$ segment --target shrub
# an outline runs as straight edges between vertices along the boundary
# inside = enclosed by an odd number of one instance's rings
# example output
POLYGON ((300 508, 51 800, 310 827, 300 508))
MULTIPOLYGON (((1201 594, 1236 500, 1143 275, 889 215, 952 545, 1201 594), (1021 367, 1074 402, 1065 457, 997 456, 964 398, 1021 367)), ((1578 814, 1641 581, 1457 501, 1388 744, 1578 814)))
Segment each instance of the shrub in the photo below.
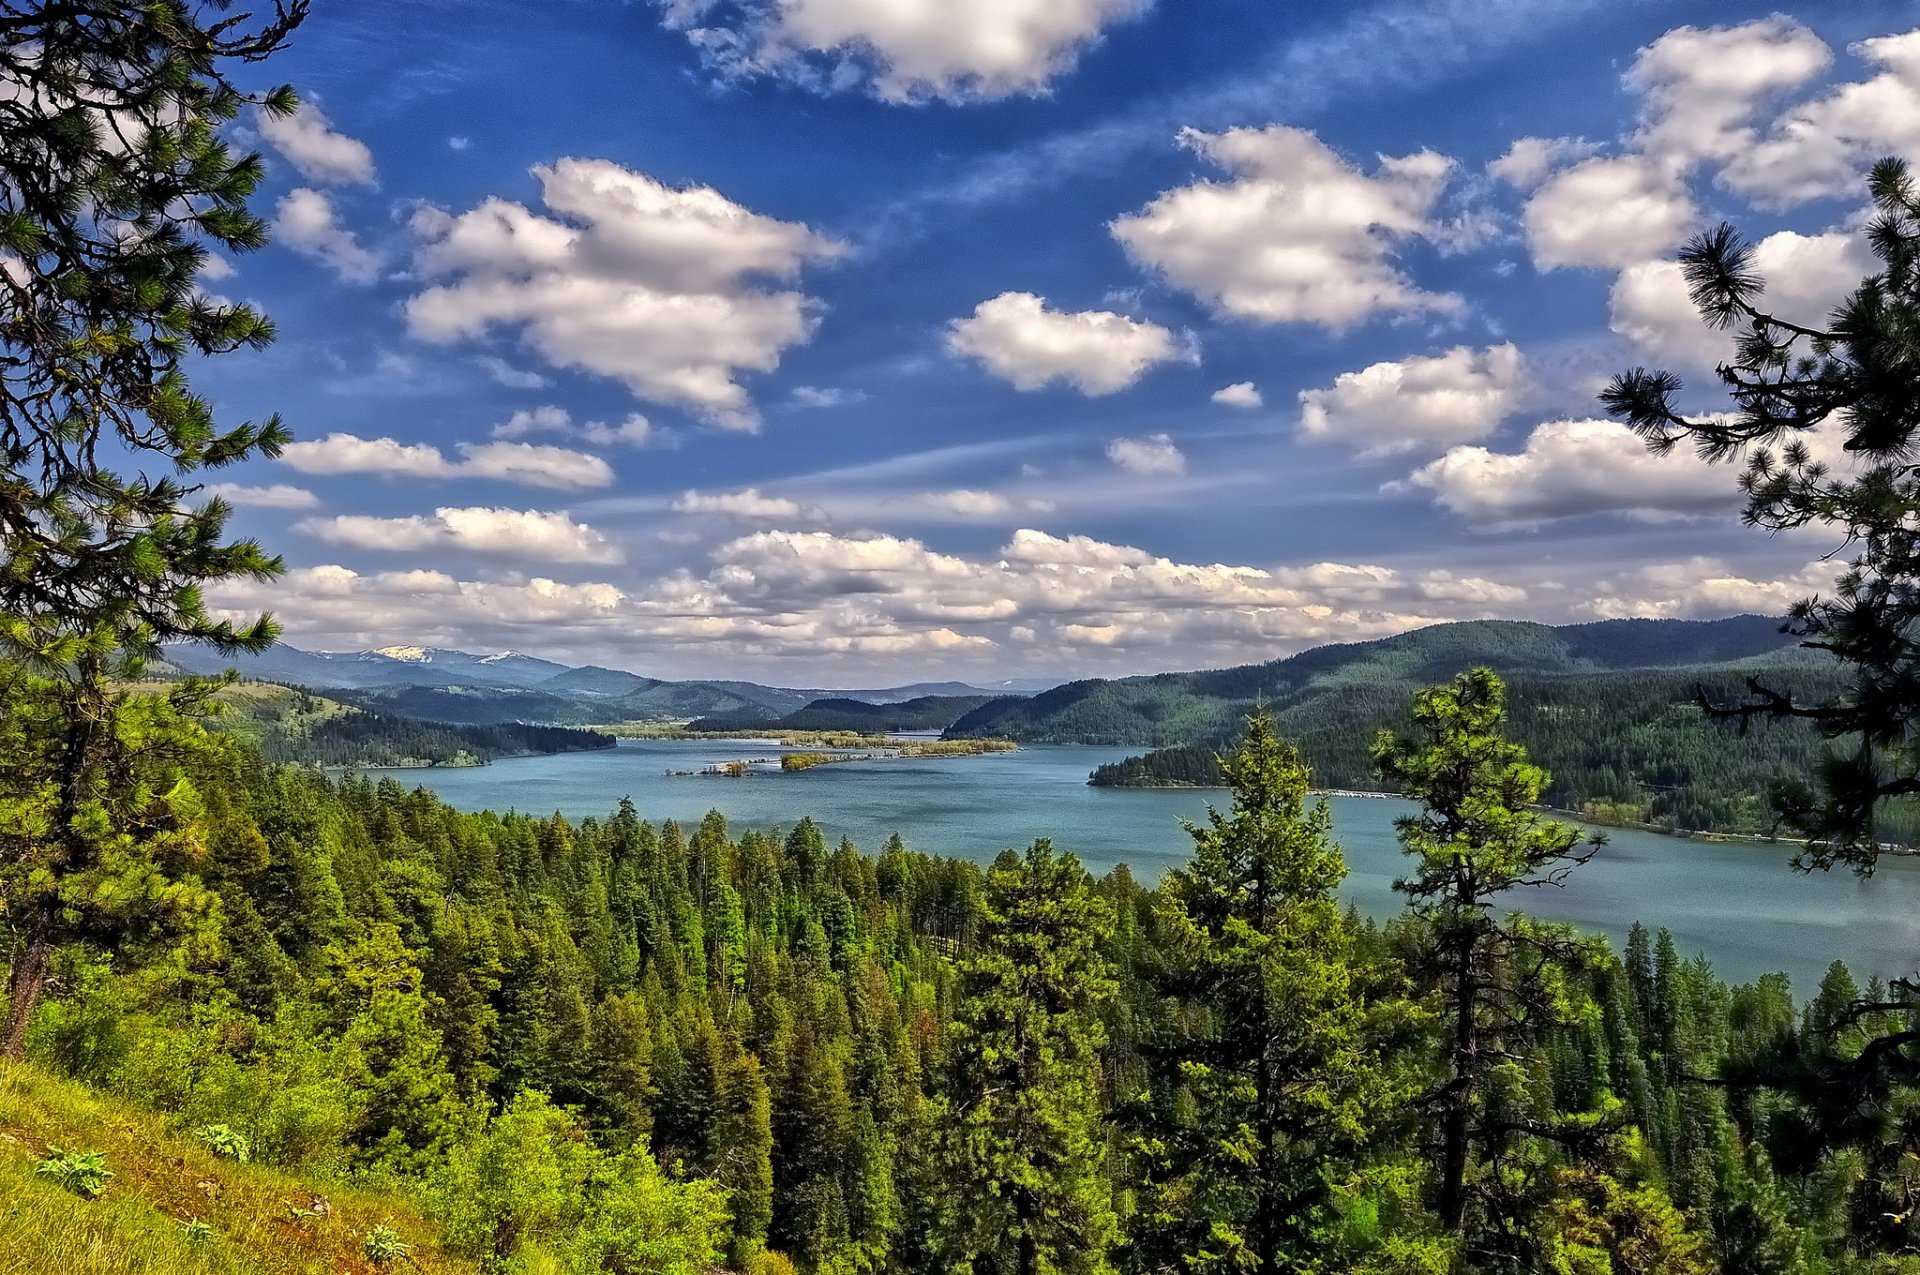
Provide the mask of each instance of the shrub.
POLYGON ((364 1239, 363 1250, 368 1260, 378 1265, 385 1265, 411 1256, 412 1249, 395 1230, 383 1223, 371 1228, 364 1239))
POLYGON ((50 1178, 63 1188, 89 1199, 99 1197, 104 1191, 107 1183, 114 1175, 106 1166, 106 1157, 103 1151, 69 1152, 50 1146, 48 1157, 37 1164, 36 1175, 50 1178))
POLYGON ((188 1242, 197 1246, 209 1244, 213 1240, 215 1233, 211 1225, 203 1219, 193 1219, 186 1223, 183 1229, 188 1242))
POLYGON ((224 1124, 208 1124, 195 1130, 195 1137, 207 1145, 216 1156, 245 1163, 250 1157, 250 1141, 246 1136, 224 1124))

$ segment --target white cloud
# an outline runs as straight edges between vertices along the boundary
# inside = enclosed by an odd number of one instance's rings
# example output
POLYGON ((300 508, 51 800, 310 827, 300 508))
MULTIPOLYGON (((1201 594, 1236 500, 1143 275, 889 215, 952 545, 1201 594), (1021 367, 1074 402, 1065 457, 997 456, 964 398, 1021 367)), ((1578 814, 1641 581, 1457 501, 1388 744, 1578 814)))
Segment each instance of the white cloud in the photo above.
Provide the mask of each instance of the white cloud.
POLYGON ((318 440, 290 443, 280 459, 299 471, 317 474, 373 473, 393 476, 431 478, 488 478, 549 488, 578 489, 605 487, 613 482, 613 470, 599 457, 555 447, 509 442, 459 445, 462 459, 454 460, 429 444, 403 444, 391 438, 368 439, 345 433, 335 433, 318 440))
POLYGON ((1032 498, 1016 500, 994 492, 971 489, 920 492, 897 502, 921 513, 960 519, 992 519, 1038 512, 1050 512, 1054 507, 1050 501, 1032 498))
POLYGON ((303 255, 322 264, 345 282, 368 285, 379 278, 380 261, 377 255, 362 245, 356 235, 342 224, 330 199, 324 193, 302 186, 291 191, 278 200, 271 230, 273 237, 303 255))
POLYGON ((1737 614, 1780 615, 1797 601, 1820 594, 1829 594, 1842 566, 1832 561, 1814 561, 1797 570, 1780 575, 1754 578, 1741 574, 1719 558, 1698 557, 1684 561, 1651 565, 1595 582, 1596 597, 1583 608, 1600 619, 1637 618, 1705 618, 1737 614))
POLYGON ((1111 441, 1105 451, 1109 459, 1114 465, 1130 472, 1140 474, 1180 474, 1186 471, 1186 458, 1168 435, 1163 433, 1140 438, 1121 438, 1111 441))
POLYGON ((1164 327, 1107 311, 1063 312, 1050 309, 1044 299, 1029 293, 1008 292, 978 304, 972 316, 951 322, 945 343, 953 354, 978 359, 989 371, 1024 391, 1037 390, 1055 381, 1069 383, 1088 395, 1107 395, 1132 385, 1151 368, 1182 356, 1174 334, 1164 327))
POLYGON ((1413 473, 1404 485, 1431 490, 1437 503, 1472 522, 1500 526, 1530 525, 1557 519, 1615 511, 1643 518, 1694 516, 1731 510, 1739 504, 1738 466, 1710 465, 1687 450, 1656 457, 1629 428, 1611 421, 1589 419, 1547 422, 1533 429, 1520 453, 1497 453, 1480 446, 1459 446, 1413 473))
POLYGON ((1536 191, 1524 208, 1522 221, 1535 263, 1543 269, 1571 266, 1622 268, 1665 255, 1681 243, 1700 217, 1678 169, 1641 155, 1588 159, 1556 174, 1536 191))
POLYGON ((852 396, 839 388, 827 388, 802 385, 794 388, 791 396, 794 403, 799 406, 809 408, 822 409, 840 406, 854 400, 852 396))
POLYGON ((547 512, 481 507, 441 507, 430 518, 418 516, 391 518, 363 516, 339 516, 304 520, 295 528, 328 544, 374 551, 414 552, 438 549, 453 549, 487 556, 557 563, 618 563, 624 558, 620 547, 592 527, 574 521, 566 512, 547 512))
MULTIPOLYGON (((1631 266, 1618 277, 1611 291, 1611 328, 1662 362, 1710 370, 1733 357, 1734 333, 1708 328, 1691 302, 1682 268, 1673 261, 1657 261, 1631 266)), ((1875 266, 1875 260, 1859 235, 1840 232, 1808 235, 1783 230, 1756 243, 1753 266, 1767 284, 1759 305, 1785 319, 1822 327, 1831 313, 1875 266)))
POLYGON ((232 582, 212 588, 208 602, 221 614, 235 617, 272 609, 292 639, 318 646, 365 647, 391 643, 398 634, 423 643, 452 644, 470 640, 507 645, 524 640, 529 626, 546 635, 598 634, 608 641, 624 636, 629 594, 607 583, 565 583, 546 578, 462 581, 434 569, 361 574, 343 566, 329 564, 294 569, 272 584, 232 582))
POLYGON ((605 461, 595 456, 557 447, 506 442, 495 442, 479 445, 462 444, 460 449, 465 458, 455 471, 465 475, 551 488, 580 489, 602 487, 612 484, 613 472, 605 461))
POLYGON ((1164 193, 1139 212, 1112 222, 1111 231, 1134 260, 1228 315, 1268 322, 1308 322, 1336 328, 1349 326, 1376 314, 1458 310, 1459 297, 1422 291, 1394 263, 1395 246, 1405 238, 1436 233, 1430 216, 1453 164, 1431 151, 1380 160, 1373 174, 1362 172, 1305 130, 1279 126, 1209 134, 1187 130, 1182 141, 1234 175, 1231 180, 1201 182, 1164 193))
POLYGON ((424 242, 418 258, 422 273, 451 279, 411 297, 406 310, 414 334, 439 342, 478 338, 498 329, 517 331, 552 364, 619 379, 642 399, 687 407, 718 426, 752 430, 758 420, 739 375, 776 368, 784 350, 811 338, 818 307, 798 291, 766 291, 758 281, 793 278, 807 261, 837 256, 839 246, 802 225, 759 215, 705 187, 675 188, 608 161, 570 158, 533 169, 551 217, 496 197, 459 216, 431 207, 415 215, 412 225, 424 242))
POLYGON ((1785 111, 1760 140, 1732 155, 1720 174, 1721 184, 1765 206, 1787 207, 1820 197, 1857 193, 1862 170, 1873 161, 1890 154, 1920 161, 1920 30, 1862 41, 1849 51, 1881 69, 1868 79, 1838 85, 1825 95, 1785 111))
POLYGON ((1009 645, 1044 653, 1075 644, 1099 655, 1086 663, 1133 671, 1189 661, 1216 662, 1262 659, 1317 643, 1380 636, 1444 619, 1509 614, 1528 600, 1523 588, 1473 577, 1332 562, 1281 568, 1179 562, 1130 545, 1016 529, 999 550, 967 555, 939 552, 917 538, 768 528, 715 546, 701 570, 679 570, 645 584, 571 583, 506 575, 468 582, 436 570, 362 574, 338 565, 301 568, 273 585, 236 581, 215 588, 209 604, 238 615, 272 605, 296 643, 329 647, 372 645, 396 640, 459 645, 527 645, 530 627, 548 651, 648 654, 697 668, 762 659, 815 661, 852 654, 973 660, 979 669, 1004 668, 1009 645))
POLYGON ((1478 351, 1462 346, 1433 357, 1418 356, 1377 363, 1359 371, 1340 374, 1331 387, 1301 391, 1301 435, 1314 441, 1335 442, 1371 453, 1390 453, 1427 445, 1443 446, 1476 440, 1490 434, 1515 407, 1527 383, 1526 365, 1520 351, 1510 343, 1478 351))
POLYGON ((493 427, 491 434, 495 439, 516 439, 543 432, 557 433, 601 446, 627 445, 643 446, 655 440, 656 432, 647 418, 639 414, 631 414, 619 422, 590 421, 577 423, 566 409, 551 404, 514 412, 507 420, 493 427))
POLYGON ((1253 382, 1240 382, 1225 387, 1215 392, 1211 397, 1211 401, 1217 404, 1249 409, 1264 407, 1264 398, 1253 382))
POLYGON ((370 148, 358 140, 335 131, 323 113, 312 102, 302 102, 291 115, 277 116, 263 110, 256 112, 256 127, 261 135, 308 180, 324 183, 371 185, 377 180, 370 148))
POLYGON ((1815 34, 1788 17, 1776 16, 1736 26, 1708 28, 1684 26, 1669 31, 1640 51, 1625 80, 1644 100, 1644 124, 1635 141, 1644 154, 1686 165, 1702 162, 1722 163, 1751 150, 1756 138, 1750 120, 1768 99, 1806 84, 1826 70, 1831 61, 1830 49, 1815 34))
POLYGON ((544 405, 532 408, 517 410, 505 421, 493 427, 491 434, 495 439, 518 439, 537 432, 566 432, 572 428, 572 416, 566 409, 553 405, 544 405))
POLYGON ((1515 140, 1506 153, 1486 166, 1487 175, 1520 188, 1533 188, 1551 171, 1569 162, 1590 157, 1599 151, 1598 145, 1583 139, 1527 136, 1515 140))
POLYGON ((205 485, 201 493, 210 498, 218 498, 235 507, 250 507, 294 510, 316 507, 319 502, 317 496, 305 489, 285 484, 254 486, 223 482, 205 485))
POLYGON ((538 389, 550 387, 551 381, 540 374, 515 367, 497 356, 483 355, 476 360, 494 381, 509 388, 524 389, 538 389))
POLYGON ((728 75, 776 74, 829 91, 863 84, 884 101, 905 102, 936 98, 960 102, 1042 92, 1107 26, 1145 11, 1151 0, 732 0, 661 0, 669 26, 685 29, 713 67, 728 75))
POLYGON ((823 522, 828 520, 825 510, 786 498, 767 495, 756 488, 750 487, 734 492, 704 493, 691 489, 674 501, 672 507, 675 512, 705 515, 714 515, 756 521, 775 521, 788 520, 823 522))

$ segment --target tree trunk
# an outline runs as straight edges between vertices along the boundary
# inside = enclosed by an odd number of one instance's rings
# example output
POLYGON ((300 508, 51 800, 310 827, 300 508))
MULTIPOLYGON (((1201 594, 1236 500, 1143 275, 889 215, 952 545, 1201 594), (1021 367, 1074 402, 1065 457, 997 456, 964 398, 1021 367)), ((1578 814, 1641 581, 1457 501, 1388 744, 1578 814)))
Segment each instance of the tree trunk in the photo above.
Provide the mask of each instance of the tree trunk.
POLYGON ((1442 1118, 1441 1182, 1436 1209, 1443 1227, 1456 1232, 1462 1231, 1466 1204, 1464 1183, 1467 1161, 1473 1083, 1477 1070, 1478 1035, 1475 1020, 1477 988, 1473 973, 1473 944, 1462 947, 1455 973, 1454 1040, 1452 1049, 1450 1090, 1442 1118))
POLYGON ((17 1060, 23 1057, 28 1026, 46 984, 53 948, 53 923, 45 909, 36 909, 26 946, 11 970, 8 987, 8 1006, 4 1034, 0 1039, 0 1059, 17 1060))
MULTIPOLYGON (((87 774, 92 758, 100 715, 98 696, 105 679, 98 657, 83 657, 74 683, 68 687, 62 707, 67 717, 65 743, 58 772, 59 802, 55 817, 52 871, 56 879, 83 866, 88 848, 73 829, 85 799, 87 774)), ((25 947, 9 976, 7 1018, 0 1039, 0 1058, 16 1060, 23 1056, 28 1026, 46 985, 58 927, 58 904, 51 895, 34 907, 25 947)))

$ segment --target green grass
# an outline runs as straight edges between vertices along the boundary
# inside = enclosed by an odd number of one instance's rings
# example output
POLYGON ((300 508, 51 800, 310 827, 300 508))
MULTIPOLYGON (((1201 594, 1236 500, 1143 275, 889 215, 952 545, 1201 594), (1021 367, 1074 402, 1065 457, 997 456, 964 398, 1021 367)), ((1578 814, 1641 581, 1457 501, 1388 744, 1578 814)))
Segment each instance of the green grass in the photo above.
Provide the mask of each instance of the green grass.
POLYGON ((412 1255, 398 1266, 427 1275, 473 1275, 474 1265, 442 1254, 435 1227, 406 1199, 217 1157, 192 1137, 169 1133, 158 1116, 120 1104, 28 1065, 0 1063, 0 1275, 371 1275, 397 1267, 378 1264, 367 1255, 367 1235, 385 1225, 412 1255), (104 1152, 113 1176, 98 1199, 84 1198, 35 1173, 35 1166, 55 1148, 104 1152), (188 1235, 188 1223, 205 1221, 212 1235, 198 1241, 188 1235))

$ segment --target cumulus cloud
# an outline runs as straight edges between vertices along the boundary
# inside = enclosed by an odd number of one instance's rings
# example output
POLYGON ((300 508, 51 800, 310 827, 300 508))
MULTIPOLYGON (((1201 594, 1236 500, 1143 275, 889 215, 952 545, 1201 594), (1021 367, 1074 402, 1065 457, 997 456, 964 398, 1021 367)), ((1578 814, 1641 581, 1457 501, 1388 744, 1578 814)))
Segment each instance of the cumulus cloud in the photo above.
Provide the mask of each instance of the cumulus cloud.
POLYGON ((909 102, 934 98, 962 102, 1040 92, 1110 25, 1145 11, 1151 0, 661 0, 670 26, 685 30, 711 66, 729 77, 771 73, 827 91, 862 85, 884 101, 909 102))
POLYGON ((1842 567, 1831 560, 1814 561, 1795 571, 1756 578, 1745 575, 1718 558, 1698 557, 1683 561, 1650 565, 1601 579, 1594 586, 1597 596, 1583 608, 1600 619, 1641 618, 1705 618, 1737 614, 1782 614, 1795 602, 1830 591, 1842 567))
POLYGON ((1541 268, 1588 266, 1618 269, 1667 254, 1679 245, 1700 218, 1679 169, 1639 154, 1586 160, 1554 175, 1537 190, 1526 204, 1521 218, 1534 261, 1541 268))
POLYGON ((1398 244, 1411 237, 1437 234, 1431 214, 1453 164, 1433 151, 1381 159, 1372 173, 1362 172, 1306 130, 1276 126, 1210 134, 1187 130, 1183 142, 1232 175, 1230 180, 1201 182, 1164 193, 1139 212, 1112 222, 1111 231, 1134 260, 1227 315, 1267 322, 1306 322, 1340 329, 1377 315, 1458 310, 1459 297, 1422 291, 1395 263, 1398 244))
POLYGON ((1684 26, 1669 31, 1639 52, 1625 82, 1644 99, 1644 123, 1635 140, 1644 154, 1686 165, 1702 162, 1724 162, 1751 150, 1756 137, 1751 121, 1762 105, 1778 95, 1803 86, 1825 71, 1831 62, 1831 51, 1814 33, 1788 17, 1776 16, 1735 26, 1704 28, 1684 26))
POLYGON ((372 185, 376 179, 372 153, 363 142, 335 131, 324 114, 312 102, 302 102, 291 115, 277 116, 263 110, 256 112, 255 125, 260 135, 310 182, 372 185))
POLYGON ((1212 402, 1223 405, 1249 409, 1264 407, 1264 398, 1253 382, 1240 382, 1225 387, 1215 392, 1211 397, 1212 402))
POLYGON ((1475 351, 1462 345, 1435 357, 1416 356, 1397 361, 1379 362, 1359 371, 1340 374, 1332 386, 1301 391, 1301 434, 1310 440, 1336 442, 1371 453, 1402 451, 1425 445, 1443 446, 1480 439, 1493 431, 1514 408, 1527 383, 1525 363, 1520 351, 1510 343, 1475 351))
MULTIPOLYGON (((1662 362, 1710 370, 1733 357, 1735 334, 1707 327, 1692 303, 1682 268, 1672 260, 1637 264, 1623 271, 1613 286, 1610 299, 1611 328, 1662 362)), ((1766 237, 1755 245, 1753 268, 1767 284, 1760 305, 1784 318, 1819 327, 1866 275, 1875 272, 1875 259, 1859 236, 1838 231, 1809 236, 1785 230, 1766 237)))
POLYGON ((768 495, 753 486, 733 492, 702 493, 696 490, 688 491, 674 501, 672 507, 675 512, 704 515, 714 515, 751 521, 773 521, 792 520, 814 522, 825 522, 829 518, 823 509, 786 498, 768 495))
POLYGON ((273 583, 228 582, 210 590, 209 602, 221 615, 238 616, 273 609, 291 638, 315 645, 357 647, 382 645, 403 634, 418 642, 454 644, 471 640, 511 645, 516 636, 524 643, 526 627, 537 626, 545 634, 621 636, 629 594, 608 583, 566 583, 543 577, 464 581, 437 570, 409 570, 363 574, 336 564, 295 568, 273 583))
POLYGON ((758 418, 738 377, 747 372, 773 370, 785 350, 811 338, 818 306, 800 292, 767 290, 761 281, 792 279, 806 262, 837 256, 840 246, 806 227, 754 213, 707 187, 676 188, 608 161, 568 158, 534 169, 549 216, 497 197, 457 216, 434 207, 417 212, 411 224, 423 242, 418 261, 423 274, 448 280, 413 295, 405 308, 412 332, 437 343, 480 338, 494 331, 515 331, 552 364, 618 379, 642 399, 686 407, 717 426, 752 430, 758 418))
POLYGON ((1708 464, 1690 452, 1677 451, 1662 458, 1649 452, 1644 441, 1623 425, 1611 421, 1588 419, 1547 422, 1535 428, 1519 453, 1498 453, 1481 446, 1459 446, 1411 474, 1406 484, 1432 492, 1436 503, 1472 522, 1501 526, 1523 525, 1604 512, 1620 512, 1647 519, 1699 515, 1730 510, 1738 504, 1737 467, 1708 464))
POLYGON ((271 227, 273 238, 305 256, 323 265, 344 281, 357 284, 368 284, 377 280, 380 272, 380 258, 360 242, 356 234, 342 223, 332 202, 325 193, 301 186, 289 192, 278 201, 271 227))
POLYGON ((1167 434, 1162 433, 1140 438, 1119 438, 1111 441, 1106 450, 1107 457, 1114 465, 1133 473, 1147 475, 1161 474, 1174 475, 1185 473, 1186 457, 1167 434))
POLYGON ((1859 189, 1861 171, 1874 160, 1889 154, 1920 160, 1920 30, 1861 41, 1849 51, 1880 70, 1866 79, 1840 84, 1824 95, 1785 111, 1758 141, 1732 154, 1720 174, 1721 184, 1765 206, 1786 207, 1824 196, 1852 194, 1859 189))
POLYGON ((418 552, 423 550, 452 549, 488 556, 556 563, 618 563, 624 558, 620 547, 592 527, 574 521, 567 513, 480 507, 441 507, 430 517, 339 516, 308 519, 296 525, 296 529, 328 544, 372 551, 418 552))
POLYGON ((285 484, 254 486, 224 482, 205 485, 201 493, 210 498, 218 498, 233 506, 295 510, 316 507, 319 502, 314 493, 302 488, 285 484))
POLYGON ((1581 139, 1527 136, 1515 140, 1504 154, 1486 166, 1487 175, 1520 188, 1532 188, 1551 171, 1569 162, 1590 157, 1599 151, 1598 144, 1581 139))
POLYGON ((946 336, 948 350, 957 355, 976 359, 992 373, 1023 391, 1037 390, 1056 381, 1071 384, 1087 395, 1108 395, 1132 385, 1154 366, 1180 358, 1181 351, 1173 333, 1164 327, 1107 311, 1065 312, 1050 309, 1044 299, 1029 293, 1007 292, 979 304, 972 316, 951 322, 946 336))
POLYGON ((317 474, 373 473, 393 476, 427 478, 487 478, 549 488, 580 489, 604 487, 613 483, 613 469, 598 457, 557 447, 511 442, 459 445, 460 459, 453 459, 431 444, 404 444, 388 437, 371 439, 337 432, 320 439, 290 443, 280 459, 301 472, 317 474))

